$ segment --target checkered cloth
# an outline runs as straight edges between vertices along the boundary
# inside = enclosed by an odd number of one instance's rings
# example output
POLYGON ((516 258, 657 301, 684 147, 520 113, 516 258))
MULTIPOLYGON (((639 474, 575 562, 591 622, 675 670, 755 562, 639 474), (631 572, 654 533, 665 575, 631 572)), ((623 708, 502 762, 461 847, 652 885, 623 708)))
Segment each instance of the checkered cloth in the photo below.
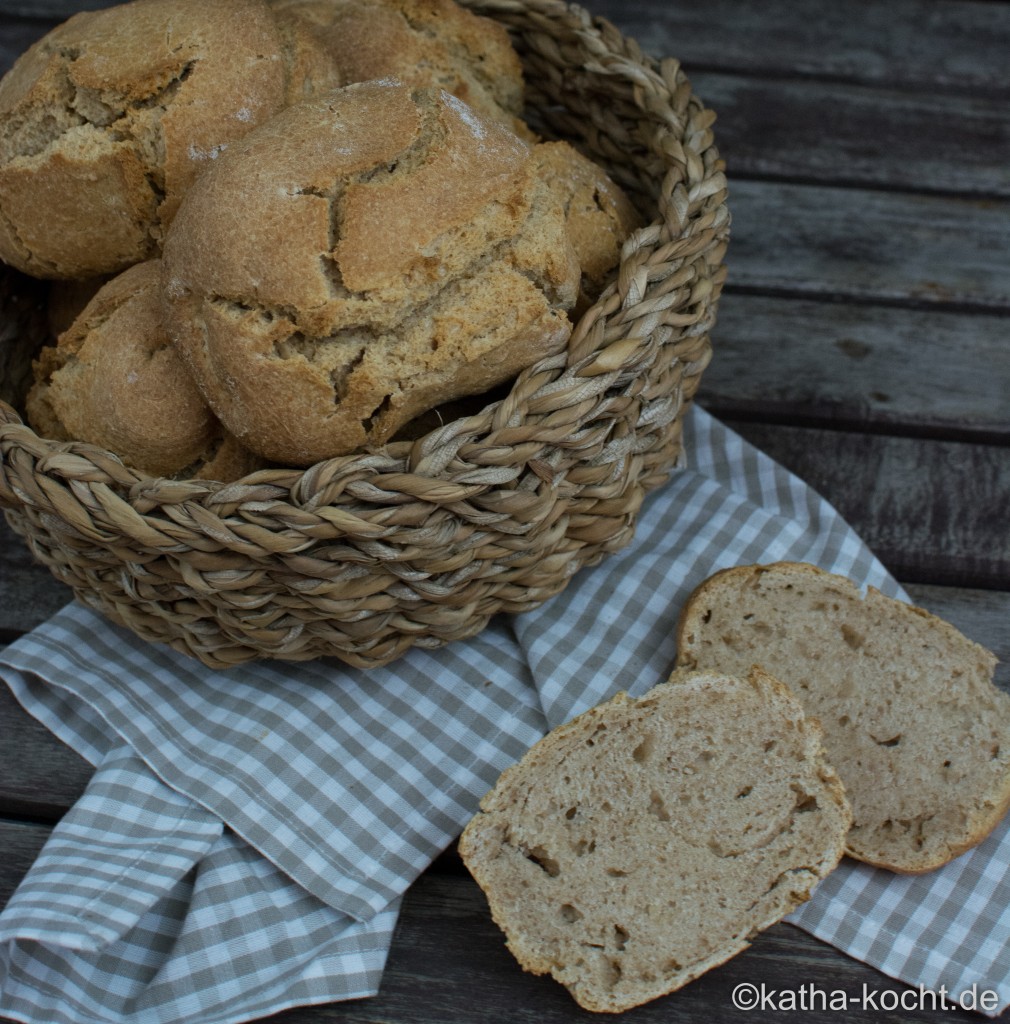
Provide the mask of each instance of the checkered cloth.
MULTIPOLYGON (((566 591, 532 613, 496 620, 477 637, 434 652, 414 650, 387 668, 362 673, 327 659, 307 664, 262 663, 220 673, 135 637, 74 604, 3 652, 0 671, 23 706, 97 767, 85 795, 66 815, 0 918, 0 1013, 22 1021, 219 1024, 261 1017, 293 1005, 365 996, 377 992, 402 893, 435 855, 454 839, 498 774, 550 729, 623 688, 636 696, 667 677, 675 657, 673 626, 688 591, 714 571, 731 565, 786 559, 809 561, 900 597, 899 588, 832 508, 800 482, 697 408, 686 421, 691 464, 646 501, 632 545, 574 578, 566 591)), ((957 994, 973 984, 999 992, 1000 1008, 1010 1003, 1010 839, 1004 826, 979 848, 931 875, 907 879, 845 861, 792 921, 904 982, 957 994)))

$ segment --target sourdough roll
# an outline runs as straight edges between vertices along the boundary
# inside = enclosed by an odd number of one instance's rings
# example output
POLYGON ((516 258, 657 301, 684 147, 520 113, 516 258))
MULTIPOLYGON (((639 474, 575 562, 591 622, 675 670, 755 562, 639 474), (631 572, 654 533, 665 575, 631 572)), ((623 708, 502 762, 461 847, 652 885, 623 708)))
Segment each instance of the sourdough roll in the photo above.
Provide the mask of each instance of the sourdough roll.
POLYGON ((113 272, 157 254, 163 234, 189 184, 235 140, 306 92, 339 84, 338 68, 300 24, 278 24, 264 0, 140 0, 115 7, 78 14, 48 34, 21 56, 0 84, 0 257, 31 275, 52 278, 84 278, 113 272))
POLYGON ((579 269, 561 210, 530 160, 528 146, 503 125, 482 118, 454 96, 440 90, 385 80, 356 84, 290 107, 228 150, 190 190, 165 241, 163 289, 167 327, 213 410, 242 442, 268 459, 300 466, 383 442, 416 415, 453 398, 482 392, 566 344, 572 327, 566 313, 577 297, 579 269))
POLYGON ((568 234, 580 264, 581 286, 577 311, 581 311, 594 302, 606 283, 610 274, 619 264, 623 243, 642 222, 626 194, 600 166, 563 140, 537 144, 532 151, 532 157, 542 179, 547 182, 564 210, 568 234))
POLYGON ((825 762, 820 730, 785 686, 758 670, 740 678, 716 673, 678 673, 637 700, 621 694, 546 735, 520 762, 505 771, 461 836, 459 852, 488 898, 491 911, 520 965, 535 974, 552 973, 586 1009, 616 1013, 672 991, 743 950, 755 933, 771 925, 808 898, 814 885, 837 865, 851 817, 836 773, 825 762))
POLYGON ((338 64, 347 83, 395 77, 414 85, 432 85, 443 88, 489 119, 502 121, 523 137, 534 138, 522 119, 524 90, 521 64, 502 23, 477 15, 452 0, 270 0, 275 11, 308 27, 338 64))
POLYGON ((700 585, 685 604, 678 629, 678 662, 686 667, 736 673, 757 664, 789 685, 824 728, 826 749, 846 788, 855 815, 846 850, 852 857, 896 871, 918 873, 936 868, 983 840, 1010 807, 1010 697, 992 684, 995 657, 942 620, 918 608, 887 597, 870 587, 864 596, 848 579, 804 563, 783 562, 725 569, 700 585))
POLYGON ((262 464, 225 432, 210 411, 160 324, 160 268, 156 260, 133 266, 100 288, 55 346, 43 348, 35 365, 36 381, 27 398, 28 421, 39 434, 55 439, 85 441, 113 451, 127 464, 150 475, 232 480, 258 468, 262 464))

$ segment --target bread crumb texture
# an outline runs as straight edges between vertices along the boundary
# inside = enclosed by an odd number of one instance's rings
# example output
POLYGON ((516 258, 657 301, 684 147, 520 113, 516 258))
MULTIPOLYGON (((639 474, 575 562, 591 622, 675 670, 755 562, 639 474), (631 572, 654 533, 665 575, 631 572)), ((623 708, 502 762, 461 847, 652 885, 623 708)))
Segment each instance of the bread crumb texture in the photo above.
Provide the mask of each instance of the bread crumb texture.
POLYGON ((823 757, 819 729, 784 686, 757 670, 743 679, 712 673, 678 673, 637 701, 621 694, 550 733, 500 779, 462 835, 460 849, 514 955, 526 970, 553 975, 589 1011, 618 1012, 673 991, 747 947, 749 939, 809 898, 813 885, 837 865, 851 817, 842 787, 823 757))
POLYGON ((451 93, 389 79, 352 85, 289 107, 235 145, 198 179, 181 206, 165 242, 163 291, 167 326, 214 411, 243 444, 270 460, 301 466, 387 440, 413 416, 460 395, 481 393, 564 346, 572 330, 567 313, 578 297, 580 270, 561 204, 530 158, 530 146, 499 122, 484 119, 451 93))
POLYGON ((866 862, 901 872, 920 873, 940 866, 981 841, 1002 818, 1010 804, 1010 698, 992 683, 996 657, 932 614, 869 589, 865 596, 848 579, 799 562, 725 569, 701 585, 685 605, 678 631, 678 659, 681 666, 734 673, 758 664, 791 687, 810 714, 821 720, 829 759, 843 780, 855 818, 847 843, 847 853, 866 862))

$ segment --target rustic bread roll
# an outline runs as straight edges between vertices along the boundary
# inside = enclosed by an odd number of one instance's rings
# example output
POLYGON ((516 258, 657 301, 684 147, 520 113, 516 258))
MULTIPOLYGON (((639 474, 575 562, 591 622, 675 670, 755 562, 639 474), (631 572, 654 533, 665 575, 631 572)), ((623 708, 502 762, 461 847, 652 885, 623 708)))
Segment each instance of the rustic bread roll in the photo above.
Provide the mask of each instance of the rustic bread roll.
POLYGON ((847 840, 847 854, 869 863, 901 872, 920 873, 940 866, 981 841, 1002 818, 1010 802, 1010 697, 993 686, 994 656, 930 613, 886 597, 870 587, 864 598, 849 580, 802 563, 778 563, 766 566, 744 566, 717 573, 697 589, 685 605, 678 628, 679 665, 716 671, 740 672, 756 664, 788 684, 824 728, 827 753, 841 777, 853 807, 854 823, 847 840))
POLYGON ((144 0, 74 16, 30 48, 0 82, 0 257, 31 275, 53 278, 82 278, 113 272, 156 254, 164 231, 192 180, 237 138, 307 91, 339 85, 337 67, 300 25, 277 22, 265 0, 144 0))
POLYGON ((641 219, 626 195, 597 164, 562 140, 536 145, 532 151, 532 158, 541 177, 548 182, 564 209, 568 233, 581 267, 581 284, 576 314, 591 305, 605 285, 609 274, 619 263, 623 243, 632 232, 641 225, 641 219))
POLYGON ((193 185, 166 238, 164 261, 165 322, 211 406, 241 442, 270 460, 301 466, 384 441, 421 412, 461 395, 480 393, 565 344, 572 328, 565 312, 575 301, 580 273, 558 205, 536 173, 526 144, 500 124, 481 118, 449 93, 387 80, 356 84, 289 108, 231 148, 193 185))
POLYGON ((39 434, 59 440, 82 440, 108 449, 134 468, 155 476, 232 480, 253 471, 262 464, 225 432, 210 411, 160 325, 160 266, 156 260, 131 267, 102 287, 56 344, 43 349, 35 365, 37 382, 27 397, 28 420, 39 434))
POLYGON ((532 134, 522 120, 524 91, 521 64, 505 29, 499 22, 477 15, 451 0, 271 0, 274 9, 307 25, 335 59, 348 83, 395 77, 414 85, 436 85, 461 99, 484 117, 502 121, 522 136, 532 140, 532 134))
POLYGON ((619 1012, 676 989, 745 948, 750 938, 808 899, 814 885, 837 865, 851 816, 842 788, 823 756, 819 729, 783 685, 757 670, 742 680, 713 673, 678 673, 637 701, 621 694, 550 733, 516 765, 506 770, 460 838, 460 854, 487 896, 492 914, 521 966, 534 973, 552 973, 587 1010, 619 1012))

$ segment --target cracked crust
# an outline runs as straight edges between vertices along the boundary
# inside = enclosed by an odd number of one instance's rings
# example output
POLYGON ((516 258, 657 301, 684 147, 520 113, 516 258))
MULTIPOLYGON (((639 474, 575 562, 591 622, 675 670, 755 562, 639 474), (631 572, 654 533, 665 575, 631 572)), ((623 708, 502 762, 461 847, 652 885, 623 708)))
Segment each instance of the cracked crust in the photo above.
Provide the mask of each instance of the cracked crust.
POLYGON ((755 933, 772 925, 808 898, 814 885, 837 865, 851 817, 838 777, 825 762, 819 728, 782 684, 758 670, 743 679, 711 673, 676 673, 637 701, 621 694, 550 733, 502 776, 460 838, 460 853, 486 894, 494 920, 504 930, 509 948, 527 971, 553 974, 585 1009, 617 1013, 672 991, 743 950, 755 933))
POLYGON ((529 146, 499 123, 483 119, 447 92, 386 80, 353 85, 289 108, 241 141, 195 184, 166 239, 163 280, 167 326, 212 407, 235 435, 265 458, 301 466, 385 441, 417 414, 454 398, 485 391, 565 344, 572 328, 566 313, 576 299, 580 272, 560 208, 529 158, 529 146))
POLYGON ((395 77, 417 86, 431 85, 445 89, 486 118, 500 121, 531 142, 535 138, 522 120, 524 91, 521 65, 503 25, 491 19, 480 17, 451 0, 270 0, 274 10, 311 27, 341 69, 348 83, 395 77))
POLYGON ((843 779, 855 818, 846 851, 850 856, 895 871, 915 874, 935 869, 982 841, 1010 808, 1010 698, 992 684, 995 656, 932 614, 869 589, 865 596, 847 579, 805 563, 782 563, 725 569, 700 585, 685 604, 678 628, 678 663, 685 667, 738 673, 756 664, 783 680, 823 725, 828 756, 843 779))
POLYGON ((258 469, 261 463, 235 441, 212 415, 160 324, 160 267, 157 260, 131 267, 100 288, 54 346, 43 347, 34 366, 36 381, 26 400, 29 422, 41 435, 59 440, 80 440, 108 449, 132 467, 155 476, 231 480, 258 469))
POLYGON ((309 90, 332 87, 340 82, 336 66, 301 26, 278 25, 264 0, 232 0, 212 4, 199 0, 144 0, 72 17, 29 49, 0 82, 0 257, 35 277, 82 278, 111 273, 157 254, 166 227, 193 179, 236 139, 309 90))

